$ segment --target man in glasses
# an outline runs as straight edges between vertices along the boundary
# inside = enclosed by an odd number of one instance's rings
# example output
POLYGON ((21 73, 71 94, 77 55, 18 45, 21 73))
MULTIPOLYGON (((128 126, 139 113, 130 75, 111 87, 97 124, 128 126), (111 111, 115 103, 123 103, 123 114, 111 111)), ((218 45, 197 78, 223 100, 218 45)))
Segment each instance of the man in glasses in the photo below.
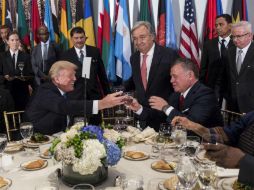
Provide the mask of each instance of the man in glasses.
MULTIPOLYGON (((77 80, 75 82, 75 90, 67 94, 69 98, 75 100, 79 100, 84 99, 84 78, 82 78, 82 66, 87 67, 83 61, 87 57, 92 57, 91 64, 90 73, 90 77, 87 81, 87 100, 94 100, 103 98, 105 95, 109 94, 110 90, 108 81, 105 70, 104 65, 99 52, 98 48, 90 46, 85 44, 87 37, 86 37, 84 29, 80 27, 75 27, 70 31, 71 40, 74 46, 62 54, 61 60, 65 60, 75 64, 78 67, 76 71, 76 76, 77 80)), ((89 119, 89 123, 94 124, 99 124, 101 120, 99 115, 95 115, 89 119)))
POLYGON ((40 43, 32 49, 31 60, 32 67, 34 72, 35 76, 36 87, 48 80, 47 79, 47 77, 49 70, 53 63, 57 61, 59 59, 60 55, 60 50, 59 46, 55 43, 54 42, 50 42, 49 37, 49 32, 47 27, 43 25, 39 27, 37 31, 37 35, 40 41, 40 43))
POLYGON ((252 27, 250 23, 246 21, 242 21, 232 25, 232 38, 234 43, 236 47, 229 48, 228 57, 227 74, 228 84, 229 88, 227 94, 228 97, 227 102, 228 109, 235 112, 246 113, 254 110, 254 90, 253 86, 254 76, 254 45, 252 41, 253 37, 252 31, 252 27))

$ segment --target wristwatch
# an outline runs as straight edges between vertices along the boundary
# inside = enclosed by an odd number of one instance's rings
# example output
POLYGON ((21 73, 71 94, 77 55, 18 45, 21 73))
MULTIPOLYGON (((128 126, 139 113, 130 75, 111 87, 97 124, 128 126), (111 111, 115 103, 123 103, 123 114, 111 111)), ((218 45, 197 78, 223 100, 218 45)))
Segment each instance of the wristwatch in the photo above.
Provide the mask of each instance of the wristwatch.
POLYGON ((166 114, 166 112, 170 106, 171 105, 165 105, 162 107, 162 111, 166 114))

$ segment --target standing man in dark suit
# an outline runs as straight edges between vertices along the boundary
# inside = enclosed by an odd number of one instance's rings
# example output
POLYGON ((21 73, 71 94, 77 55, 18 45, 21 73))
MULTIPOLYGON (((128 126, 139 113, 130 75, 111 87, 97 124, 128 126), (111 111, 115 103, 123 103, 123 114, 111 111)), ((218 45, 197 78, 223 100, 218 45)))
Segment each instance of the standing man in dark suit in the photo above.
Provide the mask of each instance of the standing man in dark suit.
POLYGON ((40 43, 32 49, 31 60, 32 67, 35 75, 35 78, 36 86, 38 86, 46 81, 47 81, 47 77, 49 70, 53 63, 57 61, 59 59, 60 55, 60 50, 57 44, 49 41, 49 35, 48 28, 45 26, 40 26, 37 31, 37 35, 40 41, 40 43))
POLYGON ((164 114, 156 110, 151 108, 148 102, 149 96, 158 96, 167 100, 173 91, 172 87, 170 83, 170 78, 169 71, 171 64, 176 60, 177 54, 171 49, 160 46, 155 43, 155 35, 151 25, 149 22, 141 21, 135 24, 131 31, 132 35, 133 42, 137 50, 131 57, 130 60, 132 68, 132 77, 125 83, 126 90, 135 90, 137 99, 142 106, 146 107, 149 112, 149 116, 144 120, 136 115, 140 121, 141 127, 149 126, 154 128, 158 131, 160 123, 164 122, 166 118, 164 114))
MULTIPOLYGON (((157 110, 166 115, 169 122, 176 116, 185 116, 191 120, 206 126, 207 127, 212 127, 224 124, 223 123, 222 115, 220 114, 220 110, 217 103, 217 100, 213 91, 213 90, 207 87, 198 81, 198 68, 191 60, 187 59, 179 58, 174 63, 171 68, 171 82, 175 92, 171 95, 168 102, 164 99, 160 97, 156 96, 150 96, 149 103, 152 108, 157 110)), ((136 111, 141 109, 141 107, 135 100, 132 108, 136 111)), ((141 113, 140 117, 146 118, 148 113, 145 107, 144 107, 141 113)))
MULTIPOLYGON (((25 114, 26 114, 28 120, 32 122, 36 131, 41 133, 51 135, 58 132, 63 131, 71 124, 71 119, 73 115, 82 114, 83 116, 84 110, 84 100, 70 100, 66 97, 66 93, 70 92, 74 90, 74 84, 76 80, 75 71, 77 68, 77 66, 69 62, 65 61, 59 61, 54 63, 50 69, 49 74, 51 81, 47 83, 40 85, 31 103, 26 110, 25 114)), ((124 96, 118 96, 123 92, 118 92, 116 93, 107 95, 106 97, 100 100, 86 100, 86 109, 87 113, 92 114, 97 114, 99 109, 100 110, 118 105, 123 104, 123 100, 124 96)))
MULTIPOLYGON (((84 78, 82 78, 82 73, 83 61, 84 57, 92 57, 92 61, 90 71, 90 79, 87 80, 87 99, 90 100, 101 99, 105 95, 107 95, 110 91, 108 80, 106 74, 105 68, 98 49, 91 46, 85 45, 86 38, 85 31, 80 27, 74 27, 71 31, 70 36, 71 34, 71 39, 74 45, 74 47, 70 49, 63 53, 61 60, 65 60, 75 64, 78 68, 76 74, 77 79, 75 82, 75 88, 73 92, 68 93, 68 97, 75 100, 79 100, 84 99, 84 78)), ((89 123, 95 124, 99 124, 101 120, 99 115, 90 117, 89 123)))
POLYGON ((228 86, 229 86, 228 93, 227 105, 229 110, 231 110, 235 112, 246 113, 250 111, 254 110, 254 90, 253 86, 254 76, 254 45, 252 41, 253 37, 252 31, 252 27, 250 23, 245 21, 242 21, 232 25, 232 36, 234 43, 236 47, 229 48, 228 57, 229 61, 227 66, 227 70, 228 86))
POLYGON ((3 53, 3 74, 6 81, 6 86, 9 90, 14 100, 16 110, 24 110, 29 100, 31 91, 32 91, 31 85, 32 83, 32 79, 27 77, 29 77, 33 76, 33 74, 30 60, 30 56, 24 52, 20 51, 19 48, 20 44, 20 40, 17 32, 15 31, 14 31, 9 33, 7 37, 7 41, 9 48, 9 50, 3 53))
POLYGON ((231 36, 231 27, 232 19, 230 15, 226 14, 216 16, 216 24, 215 24, 218 37, 210 40, 206 41, 203 46, 201 61, 200 76, 200 82, 201 82, 211 88, 214 89, 216 96, 220 102, 220 106, 225 95, 225 90, 226 86, 224 82, 225 80, 225 67, 227 59, 227 51, 230 47, 234 46, 233 41, 230 36, 231 36))
POLYGON ((3 52, 7 51, 9 48, 7 42, 7 36, 10 31, 9 27, 6 25, 2 25, 0 28, 0 35, 1 39, 0 46, 0 53, 3 52))

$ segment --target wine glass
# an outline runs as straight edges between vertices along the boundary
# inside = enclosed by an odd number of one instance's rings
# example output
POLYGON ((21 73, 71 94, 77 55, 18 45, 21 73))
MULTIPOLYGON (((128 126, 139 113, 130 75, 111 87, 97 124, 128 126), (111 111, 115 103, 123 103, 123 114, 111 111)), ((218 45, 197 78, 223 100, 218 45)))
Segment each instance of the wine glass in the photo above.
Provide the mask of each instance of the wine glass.
POLYGON ((185 153, 189 156, 191 160, 193 160, 199 151, 200 149, 200 145, 201 141, 200 137, 196 136, 187 136, 187 139, 186 144, 184 150, 185 148, 185 153))
POLYGON ((7 135, 5 134, 0 134, 0 151, 1 161, 0 172, 4 172, 4 170, 2 166, 2 162, 3 164, 2 159, 3 152, 7 144, 7 135))
POLYGON ((177 174, 180 184, 185 188, 183 189, 189 190, 194 186, 197 181, 198 177, 198 171, 197 173, 196 169, 193 164, 188 157, 184 156, 185 157, 182 157, 177 165, 175 172, 177 174))
POLYGON ((123 175, 123 179, 122 186, 123 190, 139 190, 143 189, 143 183, 144 185, 143 178, 141 175, 130 175, 132 174, 124 176, 123 175))
MULTIPOLYGON (((31 137, 33 133, 33 124, 30 122, 23 122, 25 123, 21 123, 20 126, 20 133, 22 137, 24 140, 25 143, 26 139, 29 140, 31 137)), ((32 152, 28 152, 27 150, 25 151, 26 155, 30 155, 31 153, 32 152)))
POLYGON ((89 184, 78 184, 74 186, 73 185, 72 190, 95 190, 95 187, 93 185, 89 184))
POLYGON ((24 66, 24 62, 18 62, 17 65, 18 67, 21 72, 21 77, 23 77, 23 72, 24 66))
POLYGON ((170 143, 171 141, 171 132, 172 128, 171 124, 167 123, 162 123, 161 125, 160 123, 159 134, 159 135, 163 137, 164 139, 165 144, 170 143))
POLYGON ((198 167, 199 179, 202 184, 202 185, 206 186, 203 188, 206 190, 211 190, 212 188, 211 186, 215 181, 217 177, 217 168, 215 162, 207 162, 203 163, 200 163, 198 167))
MULTIPOLYGON (((124 89, 124 86, 114 86, 112 89, 113 92, 117 92, 122 91, 123 93, 124 89)), ((121 105, 118 105, 117 107, 117 111, 116 109, 115 113, 121 115, 119 114, 124 114, 124 110, 121 108, 121 105)))
POLYGON ((127 108, 126 113, 127 114, 125 118, 124 119, 125 121, 129 121, 133 119, 130 114, 131 110, 129 108, 130 105, 132 104, 133 100, 134 93, 132 92, 126 92, 124 93, 125 97, 123 100, 126 107, 127 108))

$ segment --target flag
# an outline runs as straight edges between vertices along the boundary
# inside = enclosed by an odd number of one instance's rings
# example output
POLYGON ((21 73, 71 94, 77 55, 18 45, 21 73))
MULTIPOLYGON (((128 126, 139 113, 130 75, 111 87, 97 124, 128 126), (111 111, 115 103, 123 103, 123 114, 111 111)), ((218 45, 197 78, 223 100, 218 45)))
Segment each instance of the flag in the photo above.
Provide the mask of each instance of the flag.
POLYGON ((131 75, 131 67, 130 63, 131 49, 130 34, 129 25, 128 12, 126 0, 120 0, 119 3, 118 13, 116 30, 115 37, 115 57, 117 58, 116 69, 116 74, 125 81, 129 79, 131 75))
POLYGON ((170 47, 174 49, 177 49, 176 41, 176 37, 174 25, 174 20, 172 6, 172 0, 166 0, 166 47, 170 47))
POLYGON ((69 0, 61 0, 61 13, 60 30, 60 42, 64 50, 66 50, 70 47, 69 44, 70 38, 69 31, 71 28, 71 22, 70 18, 67 14, 67 11, 71 8, 66 7, 69 5, 70 7, 70 3, 69 0))
POLYGON ((182 26, 180 38, 180 41, 179 54, 181 57, 185 57, 190 59, 199 67, 200 62, 199 57, 198 38, 196 26, 196 18, 193 0, 185 0, 184 12, 184 16, 182 26))
POLYGON ((67 34, 68 38, 67 37, 68 41, 69 48, 73 46, 71 39, 70 41, 71 37, 70 34, 72 27, 72 19, 71 4, 71 0, 67 0, 66 2, 67 18, 67 28, 68 36, 67 34))
POLYGON ((35 46, 38 42, 39 44, 39 40, 36 33, 41 24, 41 22, 39 12, 38 5, 36 0, 32 1, 32 9, 31 22, 32 38, 32 46, 35 46))
POLYGON ((154 25, 153 18, 151 13, 150 0, 141 0, 140 3, 140 8, 139 19, 137 20, 142 21, 147 21, 151 23, 151 25, 155 26, 154 25))
POLYGON ((84 26, 84 0, 80 0, 76 1, 76 21, 75 26, 78 26, 83 28, 84 26))
POLYGON ((60 38, 59 29, 57 15, 55 1, 50 0, 52 1, 50 1, 51 3, 52 19, 54 32, 55 36, 55 42, 58 43, 59 43, 59 36, 60 38))
POLYGON ((107 76, 110 81, 116 81, 116 69, 114 53, 114 46, 112 30, 110 17, 110 13, 109 0, 104 0, 104 8, 103 13, 104 17, 102 25, 103 27, 103 31, 102 50, 102 57, 106 70, 107 76))
POLYGON ((17 4, 18 18, 18 24, 17 22, 18 27, 17 27, 19 35, 23 43, 28 47, 30 46, 30 41, 29 30, 27 25, 26 18, 24 13, 23 4, 22 6, 22 1, 17 1, 18 4, 17 4))
POLYGON ((159 45, 164 46, 165 46, 166 42, 165 33, 166 35, 166 0, 161 0, 159 1, 158 16, 158 21, 157 32, 157 36, 156 40, 159 45))
POLYGON ((87 45, 96 46, 95 43, 94 28, 93 24, 93 20, 92 16, 90 0, 85 0, 84 7, 84 27, 86 34, 87 38, 86 43, 87 45))
POLYGON ((216 22, 216 18, 217 16, 222 14, 223 13, 222 10, 221 0, 208 0, 207 4, 206 24, 205 29, 204 33, 205 32, 204 36, 205 40, 211 39, 217 37, 217 34, 215 26, 216 22))
POLYGON ((49 33, 49 37, 50 41, 54 42, 55 40, 55 35, 53 25, 52 15, 51 11, 50 2, 49 0, 45 0, 45 6, 44 19, 44 23, 45 25, 48 29, 49 33))
POLYGON ((102 52, 102 44, 103 34, 103 30, 104 26, 103 28, 104 16, 104 9, 103 0, 99 0, 98 3, 98 22, 97 37, 97 47, 99 48, 100 52, 101 54, 102 52))
POLYGON ((233 23, 234 23, 244 20, 244 21, 248 21, 248 14, 246 2, 245 0, 235 0, 233 1, 232 12, 232 19, 233 23))
POLYGON ((10 29, 11 31, 12 29, 12 21, 11 14, 9 6, 8 0, 2 0, 1 8, 2 12, 2 20, 1 24, 4 25, 8 26, 10 29))

